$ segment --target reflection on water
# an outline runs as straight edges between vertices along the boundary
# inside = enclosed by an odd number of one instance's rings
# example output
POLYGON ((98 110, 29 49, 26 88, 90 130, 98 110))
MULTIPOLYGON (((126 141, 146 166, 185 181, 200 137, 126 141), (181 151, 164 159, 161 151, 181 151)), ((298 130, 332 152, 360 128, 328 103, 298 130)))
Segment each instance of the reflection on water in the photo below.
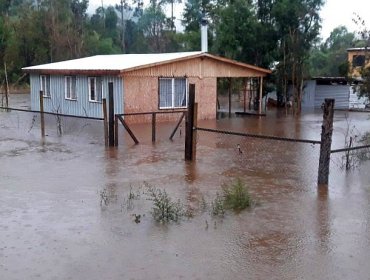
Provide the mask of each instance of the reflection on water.
MULTIPOLYGON (((41 144, 38 124, 28 131, 34 115, 0 112, 0 178, 0 273, 4 279, 260 279, 367 279, 370 272, 367 264, 370 248, 369 224, 370 186, 369 167, 366 163, 348 174, 332 163, 329 187, 317 186, 318 147, 306 144, 236 137, 198 132, 197 162, 184 162, 184 136, 176 135, 173 142, 167 140, 173 128, 173 123, 160 124, 157 134, 159 140, 154 146, 151 142, 150 125, 131 125, 140 142, 137 146, 121 131, 119 148, 105 148, 101 123, 92 121, 88 124, 71 121, 76 130, 70 129, 61 137, 56 136, 54 119, 47 119, 47 136, 41 144), (227 213, 224 218, 213 218, 208 212, 200 209, 203 202, 209 203, 221 189, 221 184, 236 177, 243 179, 260 205, 250 210, 239 213, 227 213), (178 224, 158 225, 151 218, 151 205, 144 193, 144 182, 167 191, 172 198, 181 200, 194 217, 178 224), (131 192, 140 196, 129 210, 123 204, 131 192), (100 202, 102 190, 110 199, 111 204, 101 207, 100 202), (134 223, 133 215, 142 217, 140 223, 134 223)), ((321 114, 309 114, 296 118, 273 112, 262 118, 239 118, 200 122, 201 126, 261 134, 294 137, 316 140, 320 139, 321 114)), ((343 139, 341 128, 346 124, 339 112, 336 118, 333 144, 339 146, 343 139)), ((369 125, 367 115, 355 114, 351 118, 362 131, 369 125)))

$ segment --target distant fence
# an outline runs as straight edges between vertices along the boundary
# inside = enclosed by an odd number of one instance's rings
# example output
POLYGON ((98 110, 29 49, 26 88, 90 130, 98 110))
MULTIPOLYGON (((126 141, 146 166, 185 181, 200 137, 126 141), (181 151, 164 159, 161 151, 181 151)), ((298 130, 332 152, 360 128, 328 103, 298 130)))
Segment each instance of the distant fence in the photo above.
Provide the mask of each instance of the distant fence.
POLYGON ((157 115, 179 115, 176 124, 173 129, 170 135, 169 134, 169 139, 172 140, 176 132, 184 119, 187 111, 183 110, 179 110, 177 111, 158 111, 152 112, 132 113, 116 114, 115 119, 114 146, 118 146, 119 136, 119 123, 121 123, 132 139, 137 145, 139 142, 138 138, 137 138, 127 122, 124 117, 127 116, 146 116, 151 115, 151 138, 152 142, 156 142, 157 134, 157 115))
POLYGON ((323 185, 328 184, 329 177, 330 155, 334 153, 344 152, 348 152, 352 150, 369 149, 370 145, 351 147, 335 150, 331 149, 333 129, 334 99, 325 99, 325 103, 323 105, 323 120, 321 136, 321 140, 298 139, 264 135, 258 135, 254 134, 230 131, 211 129, 197 126, 197 105, 195 102, 195 90, 194 85, 190 85, 189 90, 189 97, 188 114, 186 127, 185 148, 185 159, 190 161, 195 160, 196 156, 198 132, 205 132, 232 137, 239 136, 238 140, 231 140, 231 137, 223 142, 226 147, 230 147, 230 144, 234 146, 239 156, 246 153, 250 144, 240 140, 241 138, 258 139, 267 143, 261 147, 261 143, 253 143, 253 145, 259 147, 261 152, 260 157, 268 155, 267 151, 272 149, 273 145, 272 142, 268 143, 265 141, 273 141, 319 145, 320 145, 320 149, 319 156, 314 166, 318 166, 318 183, 323 185))

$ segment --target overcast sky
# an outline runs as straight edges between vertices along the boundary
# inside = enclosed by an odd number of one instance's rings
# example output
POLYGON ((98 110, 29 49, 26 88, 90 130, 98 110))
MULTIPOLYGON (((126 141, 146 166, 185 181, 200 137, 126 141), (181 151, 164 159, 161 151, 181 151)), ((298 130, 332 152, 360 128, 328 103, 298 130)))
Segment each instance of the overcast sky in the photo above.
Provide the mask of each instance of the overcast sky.
MULTIPOLYGON (((325 39, 329 36, 331 31, 336 27, 340 25, 345 25, 350 31, 354 31, 357 29, 355 24, 352 21, 355 13, 359 14, 365 21, 370 30, 370 0, 326 0, 326 3, 321 11, 322 23, 321 37, 325 39)), ((103 1, 104 6, 111 5, 119 4, 121 0, 90 0, 89 12, 93 13, 95 11, 96 7, 100 6, 103 1)), ((177 11, 176 16, 179 21, 181 18, 181 12, 182 8, 181 5, 177 5, 177 11)), ((144 0, 145 3, 150 1, 144 0)))

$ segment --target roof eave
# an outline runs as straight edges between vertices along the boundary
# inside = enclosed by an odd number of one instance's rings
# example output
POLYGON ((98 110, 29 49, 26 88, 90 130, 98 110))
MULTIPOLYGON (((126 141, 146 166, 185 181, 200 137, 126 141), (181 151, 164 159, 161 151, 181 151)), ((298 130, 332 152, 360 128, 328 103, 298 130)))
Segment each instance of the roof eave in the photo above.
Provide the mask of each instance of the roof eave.
POLYGON ((120 71, 122 75, 123 73, 129 72, 143 69, 153 67, 167 64, 181 61, 195 58, 203 56, 204 53, 197 53, 197 54, 186 56, 168 60, 158 62, 142 65, 124 69, 120 71))
POLYGON ((31 69, 23 68, 22 71, 29 74, 38 74, 43 75, 41 74, 50 75, 72 75, 103 76, 107 75, 112 76, 116 76, 120 75, 121 71, 122 70, 91 70, 71 69, 31 69))
POLYGON ((261 72, 265 74, 265 76, 272 73, 272 71, 268 69, 263 68, 249 64, 240 62, 230 59, 223 57, 213 55, 208 53, 204 53, 205 56, 228 63, 229 63, 245 68, 251 69, 256 71, 261 72))
POLYGON ((267 76, 267 75, 272 73, 272 71, 268 69, 263 68, 248 64, 239 62, 226 58, 218 56, 213 55, 208 53, 198 53, 193 55, 179 58, 170 60, 153 63, 139 66, 125 69, 121 71, 122 76, 124 73, 138 70, 167 64, 181 61, 196 58, 202 58, 206 57, 227 63, 231 63, 231 64, 259 72, 261 73, 261 76, 267 76))

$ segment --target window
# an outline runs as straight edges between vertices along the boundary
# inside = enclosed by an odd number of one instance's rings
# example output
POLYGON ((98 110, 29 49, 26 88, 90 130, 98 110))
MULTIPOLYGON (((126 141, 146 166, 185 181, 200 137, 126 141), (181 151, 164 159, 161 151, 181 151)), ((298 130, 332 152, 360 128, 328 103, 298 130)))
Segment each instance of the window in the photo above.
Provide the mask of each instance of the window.
POLYGON ((48 75, 40 75, 40 89, 43 93, 43 96, 46 97, 51 97, 50 92, 50 76, 48 75))
POLYGON ((365 62, 365 56, 363 55, 355 55, 353 56, 352 65, 354 67, 360 67, 364 66, 365 62))
POLYGON ((102 100, 102 81, 100 77, 89 77, 89 101, 96 102, 101 102, 102 100))
POLYGON ((76 77, 74 76, 66 76, 65 79, 65 98, 71 100, 75 100, 77 99, 76 88, 76 77))
POLYGON ((187 106, 187 82, 186 78, 159 78, 159 109, 174 108, 182 108, 187 106))

